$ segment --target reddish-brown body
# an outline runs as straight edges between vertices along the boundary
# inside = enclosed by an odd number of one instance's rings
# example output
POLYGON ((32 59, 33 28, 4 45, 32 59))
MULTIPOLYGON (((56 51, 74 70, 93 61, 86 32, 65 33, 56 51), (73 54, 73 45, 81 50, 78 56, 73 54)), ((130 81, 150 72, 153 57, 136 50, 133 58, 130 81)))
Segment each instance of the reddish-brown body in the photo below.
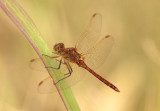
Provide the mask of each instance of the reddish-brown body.
POLYGON ((60 56, 65 60, 63 61, 71 62, 77 64, 78 66, 83 68, 87 70, 102 82, 106 84, 108 86, 115 90, 115 91, 120 92, 116 86, 115 86, 111 83, 99 75, 91 69, 86 65, 82 56, 82 55, 77 52, 76 48, 65 48, 63 43, 59 43, 55 45, 54 48, 56 54, 60 56))
POLYGON ((81 59, 82 61, 83 56, 82 58, 82 54, 81 56, 77 51, 76 48, 66 48, 63 50, 63 54, 62 52, 61 55, 64 59, 69 61, 70 62, 78 64, 81 59))

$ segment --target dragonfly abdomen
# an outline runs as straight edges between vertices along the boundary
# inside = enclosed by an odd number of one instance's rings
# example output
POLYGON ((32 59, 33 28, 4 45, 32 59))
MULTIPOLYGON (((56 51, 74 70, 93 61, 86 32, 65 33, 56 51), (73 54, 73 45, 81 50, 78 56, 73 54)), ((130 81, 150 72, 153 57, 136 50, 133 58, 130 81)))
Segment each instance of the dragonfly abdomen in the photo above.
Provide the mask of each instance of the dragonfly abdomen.
POLYGON ((108 81, 99 75, 91 69, 86 65, 85 69, 87 70, 97 78, 102 82, 111 88, 118 92, 120 92, 118 88, 108 81))

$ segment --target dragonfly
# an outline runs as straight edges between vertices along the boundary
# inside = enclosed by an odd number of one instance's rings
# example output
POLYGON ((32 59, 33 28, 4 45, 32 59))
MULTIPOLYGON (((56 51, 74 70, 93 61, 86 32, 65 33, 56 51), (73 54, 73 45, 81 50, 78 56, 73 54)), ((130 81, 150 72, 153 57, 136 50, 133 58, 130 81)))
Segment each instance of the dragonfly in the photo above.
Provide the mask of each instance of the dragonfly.
MULTIPOLYGON (((64 43, 58 43, 53 46, 53 49, 55 56, 52 57, 47 55, 41 55, 52 59, 57 59, 59 66, 58 64, 58 68, 48 67, 45 68, 60 69, 61 69, 61 66, 64 65, 66 66, 68 73, 64 74, 64 77, 57 81, 56 84, 57 84, 63 80, 69 78, 72 74, 74 71, 71 64, 77 65, 79 69, 80 68, 87 70, 89 72, 99 80, 117 92, 120 92, 120 90, 114 85, 103 77, 101 76, 93 70, 99 67, 103 64, 109 53, 112 47, 113 43, 113 37, 109 36, 111 35, 106 35, 106 36, 99 40, 98 40, 100 35, 101 29, 101 18, 102 20, 101 14, 96 13, 94 14, 93 14, 85 30, 81 35, 77 42, 76 41, 75 47, 65 47, 64 43), (59 60, 56 58, 60 58, 59 60)), ((50 78, 48 77, 39 83, 39 87, 41 87, 44 83, 46 81, 50 78)), ((37 59, 32 59, 31 62, 33 62, 37 59)))

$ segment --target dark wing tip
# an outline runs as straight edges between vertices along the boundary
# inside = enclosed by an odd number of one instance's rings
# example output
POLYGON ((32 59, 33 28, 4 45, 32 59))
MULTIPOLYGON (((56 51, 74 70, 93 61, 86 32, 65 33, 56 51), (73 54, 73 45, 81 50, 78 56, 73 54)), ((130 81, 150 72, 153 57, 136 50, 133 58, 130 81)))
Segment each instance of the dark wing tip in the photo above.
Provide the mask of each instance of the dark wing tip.
POLYGON ((101 13, 95 13, 91 16, 93 17, 97 16, 101 16, 101 13))
POLYGON ((41 81, 38 85, 38 86, 42 85, 43 81, 41 81))
POLYGON ((96 13, 94 13, 93 16, 94 17, 98 14, 96 13))
POLYGON ((105 38, 107 38, 112 37, 110 35, 106 35, 105 38))
POLYGON ((35 60, 36 59, 31 59, 30 62, 34 62, 35 60))

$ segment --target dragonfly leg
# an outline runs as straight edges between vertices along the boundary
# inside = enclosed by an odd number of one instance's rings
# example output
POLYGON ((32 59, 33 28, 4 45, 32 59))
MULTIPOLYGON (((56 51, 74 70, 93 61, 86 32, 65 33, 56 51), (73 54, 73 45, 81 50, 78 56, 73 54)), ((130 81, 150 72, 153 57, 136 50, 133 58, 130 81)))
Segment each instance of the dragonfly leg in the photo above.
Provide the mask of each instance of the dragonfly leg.
POLYGON ((71 75, 71 74, 73 71, 69 63, 68 65, 66 65, 69 72, 63 75, 68 75, 68 73, 70 77, 71 75))
POLYGON ((65 64, 63 61, 55 59, 59 62, 61 61, 62 64, 65 64))
POLYGON ((45 54, 42 54, 42 56, 51 57, 45 54))
POLYGON ((41 55, 47 57, 51 59, 61 57, 59 56, 55 56, 51 57, 53 56, 49 56, 47 55, 43 54, 41 55))
MULTIPOLYGON (((41 55, 47 57, 51 59, 61 57, 59 56, 53 56, 53 57, 43 54, 41 55)), ((30 62, 34 62, 38 60, 41 60, 41 56, 40 58, 31 59, 30 62)))
POLYGON ((65 63, 69 72, 63 75, 67 75, 67 76, 57 81, 56 84, 65 79, 71 76, 71 74, 73 71, 70 65, 71 64, 65 63))
POLYGON ((62 57, 60 61, 59 60, 55 59, 60 62, 59 63, 59 64, 57 68, 51 67, 44 67, 46 68, 59 69, 60 69, 61 65, 61 63, 64 63, 62 61, 62 57))

